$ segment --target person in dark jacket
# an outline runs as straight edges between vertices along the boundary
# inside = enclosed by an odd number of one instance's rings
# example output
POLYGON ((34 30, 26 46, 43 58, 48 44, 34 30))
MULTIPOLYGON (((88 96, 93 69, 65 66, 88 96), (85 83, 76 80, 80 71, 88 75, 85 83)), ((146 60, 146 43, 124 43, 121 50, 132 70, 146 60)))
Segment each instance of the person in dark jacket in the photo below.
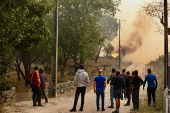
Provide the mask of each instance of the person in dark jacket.
POLYGON ((118 71, 117 70, 116 74, 115 78, 114 76, 112 80, 114 88, 114 96, 116 103, 116 110, 111 113, 119 113, 120 103, 120 101, 122 88, 123 85, 123 89, 124 91, 123 92, 125 93, 125 85, 124 81, 122 77, 120 77, 120 72, 118 71))
POLYGON ((130 105, 131 93, 131 88, 132 76, 131 76, 129 71, 126 72, 127 77, 125 81, 126 92, 126 96, 128 100, 126 104, 123 106, 129 106, 130 105))
POLYGON ((135 75, 132 79, 132 95, 133 109, 130 110, 132 111, 140 109, 139 108, 139 93, 140 87, 143 83, 143 80, 138 76, 138 72, 139 71, 135 70, 135 75))
POLYGON ((43 73, 43 69, 39 69, 39 74, 41 83, 40 86, 42 93, 43 94, 45 98, 45 102, 48 103, 48 98, 46 92, 45 92, 47 84, 47 78, 45 74, 43 73))
MULTIPOLYGON (((126 69, 123 69, 121 75, 120 73, 120 77, 122 77, 124 81, 124 83, 127 77, 126 73, 126 69)), ((122 87, 121 100, 123 100, 123 89, 122 87)), ((124 94, 124 98, 126 99, 126 94, 124 94)))
POLYGON ((151 69, 148 69, 148 74, 145 78, 143 86, 143 91, 146 83, 147 81, 148 85, 147 91, 148 97, 148 106, 150 106, 151 102, 151 95, 152 93, 153 101, 153 106, 155 106, 155 92, 157 88, 157 83, 158 85, 157 80, 157 79, 155 75, 151 73, 151 69))
POLYGON ((114 104, 113 97, 114 99, 113 88, 113 81, 111 81, 113 77, 117 76, 116 75, 116 69, 112 69, 112 73, 108 79, 107 82, 108 85, 110 80, 111 82, 110 83, 110 96, 111 106, 107 107, 110 108, 114 108, 114 104))

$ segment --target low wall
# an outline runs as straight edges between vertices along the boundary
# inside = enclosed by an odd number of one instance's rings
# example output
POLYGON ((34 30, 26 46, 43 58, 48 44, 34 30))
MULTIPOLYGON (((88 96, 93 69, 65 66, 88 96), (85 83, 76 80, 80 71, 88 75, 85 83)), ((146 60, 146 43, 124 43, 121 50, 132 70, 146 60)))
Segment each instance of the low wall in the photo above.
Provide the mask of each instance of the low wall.
POLYGON ((0 110, 1 110, 3 106, 10 105, 14 104, 15 102, 15 87, 12 87, 10 90, 6 91, 0 91, 0 110))

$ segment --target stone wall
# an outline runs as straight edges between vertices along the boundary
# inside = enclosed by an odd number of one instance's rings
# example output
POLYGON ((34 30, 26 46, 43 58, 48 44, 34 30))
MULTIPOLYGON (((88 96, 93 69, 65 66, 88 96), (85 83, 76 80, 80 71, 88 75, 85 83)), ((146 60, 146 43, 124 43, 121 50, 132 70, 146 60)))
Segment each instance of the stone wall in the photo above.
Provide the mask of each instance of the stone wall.
POLYGON ((0 110, 1 110, 3 106, 10 105, 14 104, 15 102, 15 87, 12 87, 10 90, 6 91, 0 91, 0 110))

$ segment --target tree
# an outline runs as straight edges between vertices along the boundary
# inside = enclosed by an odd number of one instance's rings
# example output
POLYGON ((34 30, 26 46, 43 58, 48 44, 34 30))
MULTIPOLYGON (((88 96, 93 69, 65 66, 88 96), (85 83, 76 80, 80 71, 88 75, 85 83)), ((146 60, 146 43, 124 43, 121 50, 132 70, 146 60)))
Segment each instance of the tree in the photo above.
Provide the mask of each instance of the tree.
POLYGON ((103 52, 104 51, 107 57, 108 56, 110 55, 113 50, 114 52, 114 48, 112 44, 108 43, 106 47, 105 45, 103 52))
POLYGON ((17 68, 22 75, 26 81, 28 81, 27 76, 30 72, 30 51, 32 47, 39 44, 39 42, 46 40, 50 33, 43 18, 44 15, 49 13, 52 9, 53 8, 53 4, 47 0, 40 0, 42 1, 36 0, 16 0, 10 1, 2 0, 0 3, 0 10, 1 8, 0 17, 1 15, 0 22, 1 20, 0 27, 0 34, 1 39, 4 38, 1 41, 2 46, 3 44, 3 48, 12 48, 16 50, 17 54, 20 58, 15 62, 18 63, 18 60, 21 60, 24 66, 25 71, 25 75, 20 68, 19 64, 17 64, 17 68))
POLYGON ((99 24, 102 26, 104 32, 103 33, 103 34, 106 38, 104 43, 103 44, 103 45, 100 45, 100 47, 98 53, 95 60, 96 63, 98 58, 102 47, 104 45, 105 46, 104 50, 106 54, 107 57, 108 53, 106 53, 110 51, 106 50, 107 46, 108 43, 109 45, 109 42, 113 40, 117 35, 118 27, 117 19, 110 15, 108 15, 104 14, 100 20, 99 24))
POLYGON ((105 38, 105 37, 102 36, 103 32, 101 26, 97 23, 100 19, 102 15, 103 11, 104 12, 108 14, 115 14, 117 9, 118 3, 116 4, 111 0, 93 0, 95 1, 87 0, 78 0, 80 1, 74 0, 66 0, 60 2, 59 13, 59 45, 62 49, 60 50, 67 50, 67 55, 71 55, 70 56, 73 60, 74 61, 75 71, 77 71, 77 69, 80 64, 84 64, 87 59, 95 54, 97 50, 103 42, 105 38))
POLYGON ((162 0, 158 0, 158 1, 155 0, 150 3, 145 3, 141 8, 139 13, 145 12, 147 15, 151 17, 152 21, 157 29, 159 33, 164 34, 164 30, 162 25, 159 23, 158 24, 157 19, 161 20, 161 22, 163 25, 163 19, 164 13, 163 15, 164 11, 164 4, 162 0))

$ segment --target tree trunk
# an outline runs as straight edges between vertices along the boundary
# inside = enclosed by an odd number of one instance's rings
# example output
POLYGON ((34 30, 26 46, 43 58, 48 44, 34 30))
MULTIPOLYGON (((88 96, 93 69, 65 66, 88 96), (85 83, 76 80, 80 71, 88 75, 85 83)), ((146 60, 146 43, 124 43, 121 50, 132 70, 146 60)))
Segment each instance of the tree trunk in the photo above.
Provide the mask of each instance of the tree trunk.
POLYGON ((20 80, 21 82, 20 73, 18 69, 18 65, 17 67, 18 64, 20 68, 20 64, 18 62, 18 58, 16 58, 16 61, 15 66, 17 73, 19 82, 20 80))
POLYGON ((97 63, 98 58, 102 47, 101 45, 100 48, 95 60, 95 63, 97 63))
POLYGON ((29 51, 22 51, 21 54, 21 58, 24 66, 25 72, 25 80, 26 78, 25 82, 25 86, 28 86, 29 85, 28 80, 29 82, 28 76, 30 73, 29 66, 30 68, 29 57, 29 51))

